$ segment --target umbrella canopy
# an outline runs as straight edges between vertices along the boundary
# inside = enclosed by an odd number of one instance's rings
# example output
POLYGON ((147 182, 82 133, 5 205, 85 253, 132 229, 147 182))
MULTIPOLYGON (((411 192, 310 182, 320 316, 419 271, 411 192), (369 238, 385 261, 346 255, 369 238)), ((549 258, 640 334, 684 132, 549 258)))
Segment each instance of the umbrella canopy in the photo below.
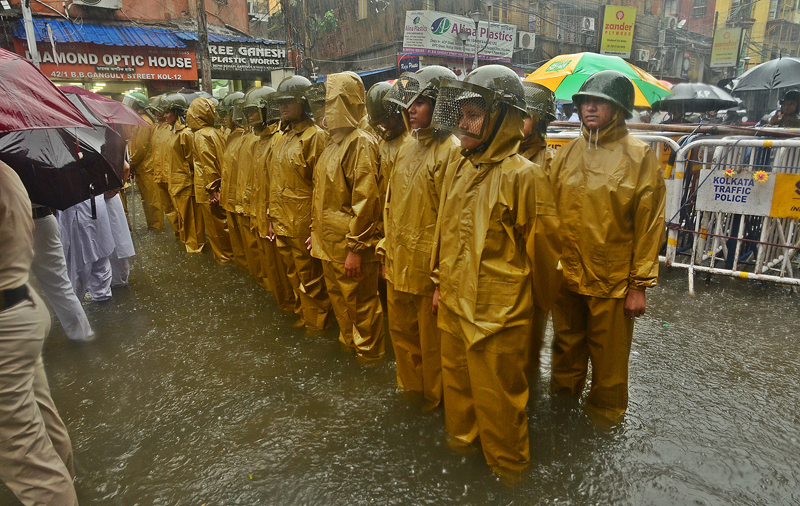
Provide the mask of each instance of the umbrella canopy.
POLYGON ((92 113, 95 116, 107 125, 125 125, 150 126, 145 120, 130 107, 114 100, 76 86, 63 86, 59 88, 63 93, 79 97, 92 113))
POLYGON ((86 127, 90 126, 86 119, 49 79, 42 74, 31 62, 13 53, 0 48, 0 134, 13 131, 46 128, 75 127, 86 127))
POLYGON ((733 88, 734 92, 765 90, 772 90, 792 86, 800 86, 800 57, 784 57, 773 60, 761 64, 754 67, 738 77, 733 88))
POLYGON ((650 74, 618 57, 586 52, 581 53, 561 55, 552 59, 527 77, 525 81, 538 83, 554 91, 557 100, 572 100, 572 95, 578 92, 582 84, 594 73, 604 70, 616 70, 621 72, 633 81, 635 90, 634 107, 649 107, 655 102, 671 94, 669 90, 650 74))
POLYGON ((684 112, 701 112, 714 111, 736 107, 738 102, 735 98, 720 88, 712 85, 701 83, 677 83, 671 89, 673 95, 664 98, 653 104, 653 110, 669 110, 670 106, 675 105, 680 107, 684 112))

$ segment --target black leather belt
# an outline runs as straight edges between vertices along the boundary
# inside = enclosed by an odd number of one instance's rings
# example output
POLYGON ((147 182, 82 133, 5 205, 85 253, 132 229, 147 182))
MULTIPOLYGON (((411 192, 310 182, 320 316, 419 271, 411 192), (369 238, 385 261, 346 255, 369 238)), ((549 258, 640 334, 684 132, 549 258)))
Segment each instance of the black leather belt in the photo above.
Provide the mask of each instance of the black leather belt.
POLYGON ((32 209, 32 215, 34 220, 48 216, 53 214, 49 207, 37 207, 32 209))
POLYGON ((20 287, 8 290, 0 291, 0 311, 3 311, 29 298, 29 293, 27 285, 22 285, 20 287))

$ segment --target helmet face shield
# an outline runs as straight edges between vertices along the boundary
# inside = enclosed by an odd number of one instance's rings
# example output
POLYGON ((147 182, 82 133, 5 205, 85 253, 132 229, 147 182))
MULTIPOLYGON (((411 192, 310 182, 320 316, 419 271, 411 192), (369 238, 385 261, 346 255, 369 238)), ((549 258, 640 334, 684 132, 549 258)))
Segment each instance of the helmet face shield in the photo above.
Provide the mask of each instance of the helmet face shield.
POLYGON ((416 98, 422 91, 419 80, 412 74, 406 74, 397 79, 390 90, 385 95, 384 100, 395 104, 407 110, 416 98))
POLYGON ((264 119, 264 115, 262 109, 257 106, 248 104, 248 105, 243 106, 242 110, 244 118, 245 124, 248 126, 255 127, 263 125, 265 123, 264 119))
POLYGON ((448 130, 457 136, 466 136, 482 140, 489 126, 490 112, 496 104, 491 90, 473 84, 456 81, 445 81, 440 90, 433 113, 431 125, 436 129, 448 130))

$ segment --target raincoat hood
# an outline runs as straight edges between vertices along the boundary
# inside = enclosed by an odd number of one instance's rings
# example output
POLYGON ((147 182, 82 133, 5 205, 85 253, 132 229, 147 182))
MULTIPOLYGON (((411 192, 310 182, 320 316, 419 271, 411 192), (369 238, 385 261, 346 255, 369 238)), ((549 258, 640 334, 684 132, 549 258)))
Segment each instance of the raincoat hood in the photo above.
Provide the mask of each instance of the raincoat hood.
POLYGON ((489 119, 492 129, 497 129, 490 137, 488 144, 482 151, 465 150, 461 152, 475 165, 490 163, 497 163, 514 154, 518 153, 523 136, 524 119, 522 113, 512 109, 501 108, 490 114, 489 119), (501 122, 498 128, 497 121, 501 122))
POLYGON ((343 73, 329 75, 327 80, 326 93, 325 119, 327 128, 332 131, 340 128, 353 129, 358 128, 362 120, 366 115, 366 100, 364 87, 354 75, 343 73))
POLYGON ((581 134, 583 138, 587 140, 587 149, 595 149, 606 144, 620 139, 629 134, 625 122, 625 112, 617 108, 610 122, 604 127, 594 130, 589 130, 582 122, 581 127, 581 134))
POLYGON ((201 97, 193 100, 189 107, 186 118, 187 126, 195 131, 205 127, 213 127, 215 124, 215 113, 213 104, 207 99, 201 97))
POLYGON ((529 159, 547 146, 546 140, 541 137, 538 132, 533 132, 530 136, 522 141, 519 147, 519 153, 524 157, 529 159))

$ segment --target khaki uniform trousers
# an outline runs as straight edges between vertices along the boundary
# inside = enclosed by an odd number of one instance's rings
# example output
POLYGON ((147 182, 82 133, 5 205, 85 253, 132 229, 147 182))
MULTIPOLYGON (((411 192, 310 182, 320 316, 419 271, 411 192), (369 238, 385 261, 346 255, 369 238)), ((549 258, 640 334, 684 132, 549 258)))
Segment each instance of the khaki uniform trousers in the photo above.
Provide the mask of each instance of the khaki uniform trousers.
POLYGON ((206 239, 210 245, 214 256, 217 262, 221 264, 226 264, 232 262, 233 253, 227 227, 225 211, 218 205, 212 205, 207 202, 208 197, 204 195, 202 198, 207 201, 199 204, 202 213, 206 239))
POLYGON ((158 203, 160 208, 172 226, 177 238, 179 238, 180 223, 178 214, 168 188, 168 183, 156 183, 159 197, 158 203))
POLYGON ((148 228, 159 230, 164 229, 164 214, 161 209, 159 203, 160 196, 158 187, 154 180, 154 173, 136 173, 136 179, 148 228))
POLYGON ((233 259, 236 265, 244 269, 249 269, 246 255, 245 257, 244 245, 239 223, 239 216, 236 212, 226 211, 229 236, 233 253, 233 259))
POLYGON ((366 262, 361 264, 361 278, 349 278, 345 275, 343 263, 322 261, 326 287, 334 313, 340 328, 340 342, 356 351, 357 356, 361 358, 374 359, 382 357, 385 351, 385 342, 382 305, 378 294, 378 280, 381 264, 377 262, 366 262))
POLYGON ((529 465, 530 457, 528 425, 526 410, 529 394, 529 388, 525 370, 531 331, 530 324, 506 328, 468 347, 465 337, 451 334, 443 328, 458 328, 458 317, 439 304, 439 320, 441 329, 444 409, 446 428, 457 444, 470 444, 479 436, 483 454, 490 467, 519 472, 529 465), (445 327, 440 324, 445 320, 451 322, 445 327))
POLYGON ((280 308, 285 311, 290 312, 295 312, 295 296, 275 241, 271 241, 265 238, 258 237, 258 243, 260 248, 263 265, 262 269, 267 283, 280 308))
POLYGON ((172 195, 173 203, 179 218, 179 228, 180 238, 185 245, 188 253, 201 253, 205 243, 205 233, 201 205, 197 203, 194 196, 187 193, 187 194, 172 195))
POLYGON ((433 408, 441 403, 442 395, 441 339, 436 317, 432 312, 432 295, 419 295, 395 290, 392 283, 387 281, 387 300, 389 332, 396 358, 397 378, 398 386, 405 391, 421 392, 433 408))
POLYGON ((592 364, 592 377, 590 391, 587 400, 587 408, 612 421, 619 419, 626 411, 628 402, 628 365, 634 322, 623 314, 625 299, 604 298, 581 295, 562 287, 553 309, 553 318, 555 334, 552 349, 552 387, 555 392, 564 392, 578 396, 582 391, 586 382, 589 359, 592 364))
POLYGON ((239 215, 237 222, 239 231, 242 238, 244 251, 247 262, 248 269, 251 275, 254 276, 258 284, 270 292, 270 286, 265 280, 265 274, 263 270, 263 255, 259 246, 257 233, 251 228, 252 218, 244 215, 239 215))
POLYGON ((318 259, 312 257, 306 246, 304 238, 297 238, 282 236, 277 236, 276 244, 286 270, 287 276, 295 293, 297 304, 295 313, 303 319, 307 329, 316 330, 327 328, 330 324, 331 304, 324 279, 322 262, 318 259))
POLYGON ((73 456, 70 438, 52 400, 41 356, 42 345, 50 327, 50 315, 42 300, 28 287, 32 298, 0 312, 0 478, 24 505, 47 505, 72 506, 78 503, 72 480, 74 476, 73 456))

